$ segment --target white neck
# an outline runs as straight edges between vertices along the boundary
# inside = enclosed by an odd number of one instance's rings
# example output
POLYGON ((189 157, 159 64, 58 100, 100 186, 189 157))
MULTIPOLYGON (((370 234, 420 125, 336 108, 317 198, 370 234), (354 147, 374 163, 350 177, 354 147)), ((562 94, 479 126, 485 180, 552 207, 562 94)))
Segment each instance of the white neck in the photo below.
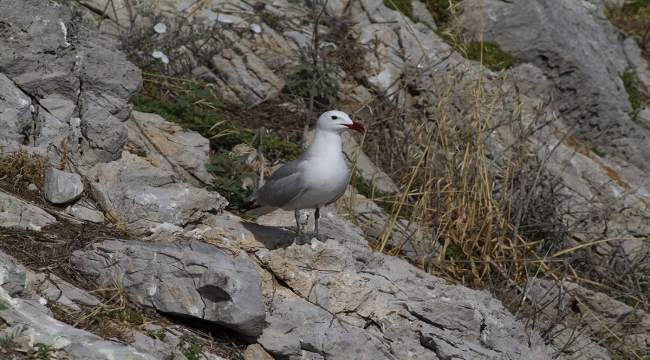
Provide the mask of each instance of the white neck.
POLYGON ((315 156, 320 157, 328 155, 340 156, 342 151, 342 139, 340 134, 327 131, 319 131, 317 130, 314 138, 310 145, 303 155, 305 157, 311 157, 315 156))

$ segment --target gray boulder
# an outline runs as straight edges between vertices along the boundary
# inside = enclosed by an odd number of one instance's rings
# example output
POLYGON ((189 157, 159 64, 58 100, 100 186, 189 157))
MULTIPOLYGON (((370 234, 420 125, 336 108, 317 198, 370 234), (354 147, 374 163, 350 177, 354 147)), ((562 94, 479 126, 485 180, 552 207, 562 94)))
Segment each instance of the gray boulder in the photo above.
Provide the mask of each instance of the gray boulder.
POLYGON ((15 85, 11 80, 4 75, 0 73, 0 94, 4 94, 0 99, 0 126, 3 130, 0 136, 0 145, 5 146, 14 143, 22 144, 25 143, 27 133, 31 124, 32 119, 31 106, 31 99, 19 89, 15 85))
MULTIPOLYGON (((0 20, 12 26, 3 27, 2 38, 12 40, 0 42, 0 71, 15 83, 20 89, 39 102, 38 116, 34 125, 35 134, 28 134, 32 124, 27 118, 31 100, 19 102, 19 107, 13 106, 18 117, 10 124, 12 139, 14 143, 23 144, 28 135, 34 135, 36 143, 27 144, 31 146, 41 146, 46 149, 51 145, 60 146, 65 143, 68 157, 74 159, 82 157, 81 166, 119 159, 125 142, 127 131, 123 123, 128 117, 133 107, 127 103, 140 91, 142 85, 140 70, 126 60, 124 55, 117 50, 116 42, 77 22, 72 22, 71 10, 52 1, 28 0, 2 0, 0 4, 0 20), (80 117, 80 133, 72 116, 80 117)), ((61 158, 55 150, 50 154, 54 162, 61 158)), ((4 86, 6 81, 0 80, 0 86, 4 86)))
POLYGON ((19 227, 39 231, 42 227, 57 222, 54 217, 42 209, 34 205, 16 197, 0 191, 0 227, 19 227))
POLYGON ((148 157, 163 165, 169 170, 178 172, 186 180, 193 184, 208 183, 213 177, 207 171, 205 165, 210 162, 210 141, 194 131, 185 130, 180 126, 166 120, 158 115, 133 111, 131 117, 126 123, 128 127, 128 138, 125 149, 132 153, 148 157))
POLYGON ((27 280, 27 271, 25 267, 19 264, 17 260, 10 256, 0 251, 0 287, 11 297, 21 296, 25 290, 27 280))
POLYGON ((71 260, 86 271, 97 276, 100 284, 109 278, 136 303, 165 313, 208 320, 233 329, 245 335, 256 336, 260 334, 264 325, 265 315, 261 292, 261 277, 253 262, 243 252, 236 258, 232 258, 225 252, 211 245, 193 240, 187 243, 145 243, 133 241, 107 241, 93 245, 92 249, 74 252, 71 260))
POLYGON ((269 352, 278 356, 297 356, 306 352, 319 358, 342 359, 352 353, 359 358, 375 359, 432 358, 477 358, 538 359, 549 358, 541 338, 535 332, 528 333, 522 324, 488 293, 468 289, 464 287, 446 285, 444 281, 422 272, 402 260, 379 253, 352 251, 349 247, 355 238, 348 238, 346 244, 332 239, 323 243, 314 239, 310 245, 258 251, 256 256, 272 274, 286 284, 291 291, 265 293, 271 303, 267 320, 269 324, 258 341, 269 352))
POLYGON ((100 211, 92 209, 86 204, 81 203, 77 203, 67 208, 65 212, 80 220, 88 221, 96 223, 100 223, 104 222, 105 218, 104 214, 100 211))
POLYGON ((198 222, 210 213, 215 213, 223 209, 227 202, 224 198, 217 194, 180 182, 179 176, 175 173, 167 170, 154 167, 145 159, 125 152, 120 160, 109 163, 96 164, 87 174, 95 198, 108 216, 123 224, 130 230, 142 233, 164 223, 168 223, 178 226, 184 226, 191 222, 198 222))
POLYGON ((512 2, 490 0, 481 2, 469 1, 465 3, 462 25, 469 30, 468 36, 478 39, 480 34, 484 40, 498 42, 505 51, 512 51, 522 62, 529 62, 542 69, 545 76, 552 80, 555 91, 555 103, 559 112, 566 112, 562 119, 568 124, 578 123, 571 135, 590 147, 596 145, 604 152, 616 154, 640 167, 650 168, 650 149, 647 145, 649 133, 631 120, 629 114, 632 110, 620 76, 629 66, 616 30, 603 13, 602 8, 585 1, 570 1, 560 4, 554 1, 542 0, 528 0, 512 2))
POLYGON ((80 175, 62 171, 50 166, 44 175, 44 194, 46 199, 55 204, 65 204, 80 198, 84 188, 80 175))
POLYGON ((138 351, 133 347, 107 340, 83 330, 72 327, 53 318, 52 313, 45 305, 47 300, 56 301, 74 311, 79 309, 74 301, 94 306, 101 304, 90 295, 55 276, 37 275, 27 270, 12 257, 0 252, 0 325, 0 336, 3 340, 3 347, 29 349, 34 348, 34 344, 41 343, 52 348, 57 358, 68 359, 124 359, 153 360, 158 358, 143 351, 138 351))

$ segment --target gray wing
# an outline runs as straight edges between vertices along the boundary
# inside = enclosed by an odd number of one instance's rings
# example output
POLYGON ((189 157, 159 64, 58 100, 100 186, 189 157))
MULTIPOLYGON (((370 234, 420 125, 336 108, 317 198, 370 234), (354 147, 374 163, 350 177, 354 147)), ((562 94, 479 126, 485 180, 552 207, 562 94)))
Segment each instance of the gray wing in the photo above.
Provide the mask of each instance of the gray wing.
POLYGON ((253 193, 251 199, 256 200, 255 205, 269 206, 281 208, 304 192, 305 188, 301 180, 300 163, 305 160, 297 159, 285 164, 272 174, 263 186, 253 193))

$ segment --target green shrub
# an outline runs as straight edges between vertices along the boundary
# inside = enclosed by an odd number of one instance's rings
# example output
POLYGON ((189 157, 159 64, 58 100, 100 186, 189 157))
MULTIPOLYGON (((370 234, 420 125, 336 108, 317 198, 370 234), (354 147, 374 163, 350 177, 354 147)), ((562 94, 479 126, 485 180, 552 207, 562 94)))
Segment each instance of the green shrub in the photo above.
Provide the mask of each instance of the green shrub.
POLYGON ((413 15, 412 0, 384 0, 383 2, 385 6, 393 10, 398 10, 404 15, 412 19, 413 21, 413 15))
POLYGON ((185 357, 189 360, 199 360, 203 358, 202 353, 203 349, 203 345, 198 339, 194 337, 190 337, 186 335, 180 337, 180 341, 177 347, 185 357))
POLYGON ((257 179, 258 175, 247 171, 242 164, 246 157, 245 155, 237 156, 231 152, 220 148, 219 154, 212 156, 212 164, 207 164, 206 169, 217 177, 210 185, 206 186, 207 190, 217 192, 226 198, 231 204, 237 204, 247 202, 253 190, 245 187, 242 180, 248 178, 253 179, 257 179))
POLYGON ((443 27, 452 20, 454 15, 450 8, 451 4, 455 4, 461 2, 458 0, 425 0, 423 1, 434 18, 436 22, 439 27, 443 27))
MULTIPOLYGON (((318 105, 322 108, 327 108, 331 107, 335 100, 340 86, 336 77, 336 58, 326 56, 335 49, 329 46, 323 46, 318 56, 320 59, 316 66, 316 83, 314 87, 314 103, 318 105)), ((286 87, 284 93, 292 93, 309 100, 312 89, 314 66, 310 63, 305 62, 299 65, 299 71, 285 77, 286 87)), ((312 50, 308 47, 302 47, 304 58, 313 61, 312 50)))
POLYGON ((36 348, 36 352, 31 356, 35 359, 44 360, 50 360, 54 356, 55 348, 49 346, 42 343, 37 343, 33 346, 36 348))
POLYGON ((633 70, 627 68, 620 76, 623 83, 625 89, 628 95, 628 98, 633 110, 639 109, 645 102, 647 100, 643 93, 637 89, 639 83, 633 70))
POLYGON ((518 58, 511 52, 507 52, 503 51, 498 43, 494 42, 485 42, 473 41, 467 44, 467 58, 471 60, 480 61, 482 55, 482 63, 486 66, 493 70, 498 71, 509 68, 518 62, 518 58))

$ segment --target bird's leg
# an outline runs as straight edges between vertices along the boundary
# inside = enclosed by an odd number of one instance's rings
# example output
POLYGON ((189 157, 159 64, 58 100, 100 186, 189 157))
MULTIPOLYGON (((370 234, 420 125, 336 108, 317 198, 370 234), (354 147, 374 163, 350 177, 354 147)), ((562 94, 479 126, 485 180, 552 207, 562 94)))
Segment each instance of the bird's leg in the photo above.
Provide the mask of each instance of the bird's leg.
POLYGON ((301 234, 300 218, 300 214, 298 209, 295 209, 294 212, 296 221, 297 231, 297 236, 295 241, 294 239, 294 244, 298 238, 299 240, 299 238, 301 234))
POLYGON ((319 211, 320 209, 321 208, 316 208, 314 217, 315 221, 315 229, 316 237, 318 240, 318 222, 320 215, 319 211))

